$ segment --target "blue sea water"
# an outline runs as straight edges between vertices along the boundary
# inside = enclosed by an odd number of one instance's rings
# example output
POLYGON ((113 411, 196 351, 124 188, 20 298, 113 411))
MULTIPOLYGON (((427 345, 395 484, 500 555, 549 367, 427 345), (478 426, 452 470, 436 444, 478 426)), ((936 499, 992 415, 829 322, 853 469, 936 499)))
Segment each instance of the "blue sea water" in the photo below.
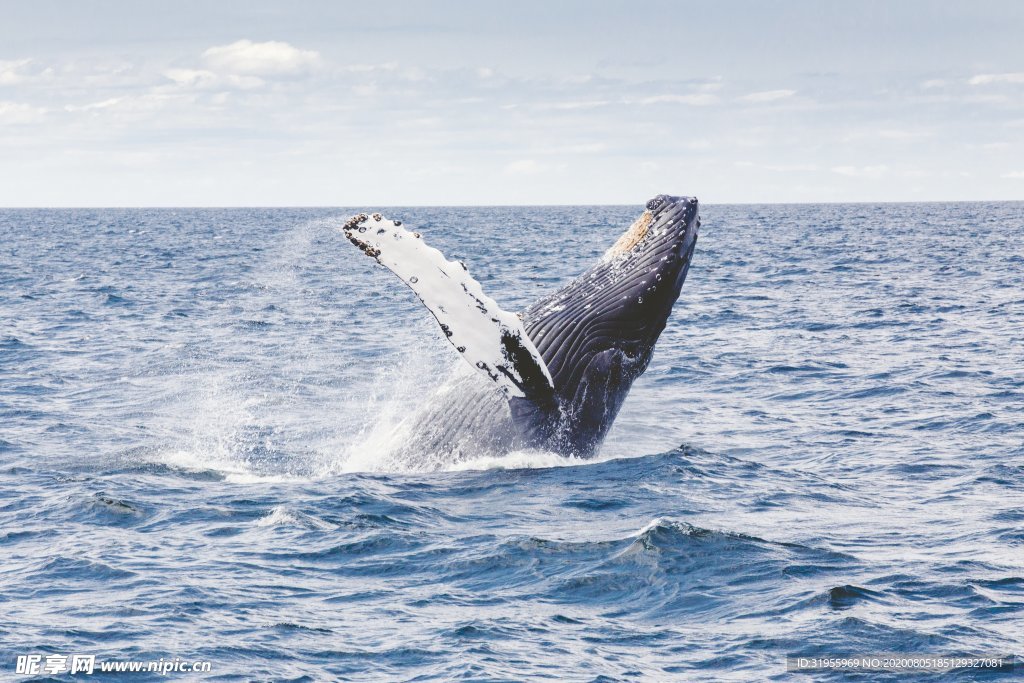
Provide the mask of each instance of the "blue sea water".
MULTIPOLYGON (((588 463, 539 452, 486 457, 438 471, 392 468, 381 445, 397 422, 423 404, 459 361, 411 291, 348 244, 335 228, 354 210, 327 209, 2 210, 0 222, 0 679, 15 679, 16 654, 87 653, 106 660, 210 659, 212 681, 415 680, 896 680, 902 674, 787 673, 786 657, 883 654, 1024 655, 1024 203, 943 204, 707 206, 691 273, 647 373, 637 382, 598 459, 588 463)), ((513 311, 568 281, 605 250, 636 214, 637 207, 391 208, 449 256, 463 259, 490 295, 513 311)), ((962 669, 913 680, 1000 679, 1021 674, 962 669)))

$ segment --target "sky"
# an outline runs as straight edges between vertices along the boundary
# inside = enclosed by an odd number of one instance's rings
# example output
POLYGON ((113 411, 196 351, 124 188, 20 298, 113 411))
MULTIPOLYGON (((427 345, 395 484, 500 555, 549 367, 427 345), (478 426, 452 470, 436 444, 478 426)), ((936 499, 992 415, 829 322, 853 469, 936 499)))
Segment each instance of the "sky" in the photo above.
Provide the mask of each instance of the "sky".
POLYGON ((709 203, 1024 200, 1024 2, 943 0, 676 1, 558 0, 404 2, 151 0, 111 1, 0 0, 0 206, 349 206, 541 204, 638 204, 658 193, 694 195, 709 203))

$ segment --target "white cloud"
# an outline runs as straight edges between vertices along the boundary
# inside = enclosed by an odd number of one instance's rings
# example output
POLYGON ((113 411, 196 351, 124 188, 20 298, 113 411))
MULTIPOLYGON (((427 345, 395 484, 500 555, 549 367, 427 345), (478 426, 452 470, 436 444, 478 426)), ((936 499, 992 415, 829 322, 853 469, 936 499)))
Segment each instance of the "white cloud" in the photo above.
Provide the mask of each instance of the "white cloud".
POLYGON ((715 80, 709 82, 696 85, 696 90, 703 92, 711 92, 720 90, 723 88, 723 84, 720 81, 720 77, 715 80))
POLYGON ((780 90, 761 91, 748 94, 739 98, 742 101, 752 103, 762 103, 775 101, 791 97, 796 94, 796 90, 784 89, 778 89, 780 90))
POLYGON ((398 70, 399 64, 395 61, 385 63, 375 64, 360 63, 362 64, 352 64, 342 67, 342 71, 353 73, 370 73, 382 71, 386 72, 398 70))
POLYGON ((533 159, 525 159, 512 162, 506 165, 504 169, 506 173, 515 174, 534 174, 540 172, 544 167, 533 159))
POLYGON ((18 60, 0 60, 0 85, 13 85, 27 80, 28 76, 26 72, 32 60, 28 59, 20 59, 18 60))
POLYGON ((766 165, 763 167, 767 170, 775 172, 814 172, 818 170, 818 166, 813 164, 784 164, 782 165, 766 165))
POLYGON ((125 102, 125 97, 117 97, 91 103, 84 105, 67 105, 64 110, 71 112, 88 111, 92 111, 113 108, 118 106, 125 102))
POLYGON ((34 107, 30 105, 21 103, 0 101, 0 122, 7 124, 20 124, 33 123, 41 119, 46 113, 45 109, 34 107))
POLYGON ((158 88, 153 88, 146 92, 138 94, 127 94, 81 105, 68 105, 64 107, 65 111, 73 113, 88 113, 94 116, 117 117, 123 120, 130 119, 148 118, 158 112, 175 103, 187 103, 192 101, 191 95, 171 92, 158 88))
POLYGON ((205 69, 192 69, 175 68, 164 71, 164 76, 183 88, 199 90, 207 90, 217 88, 226 88, 247 90, 264 86, 265 81, 257 76, 232 74, 221 75, 205 69))
POLYGON ((1024 72, 1018 72, 1016 73, 986 74, 975 75, 968 81, 970 85, 984 85, 1000 83, 1010 83, 1015 84, 1024 83, 1024 72))
POLYGON ((589 109, 606 106, 611 103, 606 100, 590 100, 588 101, 572 101, 547 104, 541 104, 537 105, 537 109, 567 110, 589 109))
POLYGON ((802 172, 813 172, 817 171, 819 167, 813 164, 760 164, 747 160, 734 161, 734 166, 742 168, 757 168, 773 172, 781 173, 802 172))
POLYGON ((889 171, 888 167, 884 165, 872 165, 859 167, 848 165, 836 166, 831 168, 832 172, 849 177, 866 178, 873 179, 882 177, 889 171))
POLYGON ((214 87, 220 80, 216 74, 209 70, 176 68, 165 70, 164 75, 169 79, 182 86, 198 88, 214 87))
POLYGON ((1024 180, 1024 171, 1011 171, 1001 175, 1002 178, 1024 180))
POLYGON ((960 96, 959 101, 964 102, 983 104, 1003 104, 1013 101, 1005 95, 997 94, 971 94, 969 95, 960 96))
POLYGON ((921 88, 926 89, 941 88, 947 85, 947 81, 943 79, 930 79, 921 83, 921 88))
POLYGON ((694 106, 706 106, 714 104, 719 101, 717 96, 705 93, 683 95, 675 94, 658 95, 634 100, 627 100, 627 103, 637 103, 643 105, 670 103, 684 104, 694 106))
POLYGON ((557 173, 565 171, 566 165, 562 163, 540 163, 533 159, 521 159, 508 164, 503 168, 506 174, 527 176, 553 172, 557 173))
POLYGON ((937 131, 932 127, 906 128, 888 128, 866 127, 849 131, 842 139, 845 142, 858 142, 866 140, 872 141, 877 140, 885 140, 899 142, 912 142, 935 136, 937 131))
POLYGON ((584 143, 574 144, 556 147, 548 147, 542 150, 538 150, 538 153, 551 155, 574 154, 592 154, 604 152, 608 149, 608 144, 600 142, 584 143))
POLYGON ((203 52, 203 59, 212 70, 223 73, 247 76, 289 76, 300 75, 319 65, 321 61, 319 53, 315 51, 301 50, 287 43, 278 41, 270 41, 258 43, 243 39, 227 45, 212 47, 203 52))
POLYGON ((935 132, 931 129, 879 129, 874 133, 878 138, 897 141, 917 140, 934 136, 935 132))

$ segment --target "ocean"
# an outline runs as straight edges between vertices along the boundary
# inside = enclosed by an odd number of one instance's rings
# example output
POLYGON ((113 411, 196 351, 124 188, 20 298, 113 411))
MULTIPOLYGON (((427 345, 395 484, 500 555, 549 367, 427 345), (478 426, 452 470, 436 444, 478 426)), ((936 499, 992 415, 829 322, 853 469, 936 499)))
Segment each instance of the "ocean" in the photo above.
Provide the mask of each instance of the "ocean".
MULTIPOLYGON (((687 282, 646 374, 637 381, 598 458, 587 461, 539 452, 486 455, 447 467, 390 462, 385 445, 398 422, 424 404, 460 361, 411 291, 348 243, 336 228, 359 209, 399 218, 469 270, 506 310, 518 310, 572 279, 609 246, 641 209, 615 206, 427 208, 0 210, 0 679, 89 680, 63 673, 16 674, 18 656, 91 654, 98 661, 208 661, 209 674, 133 674, 130 680, 311 681, 445 681, 904 680, 905 672, 787 671, 787 658, 1024 656, 1024 203, 702 206, 703 227, 687 282)), ((976 667, 915 675, 914 680, 995 680, 1021 675, 976 667)))

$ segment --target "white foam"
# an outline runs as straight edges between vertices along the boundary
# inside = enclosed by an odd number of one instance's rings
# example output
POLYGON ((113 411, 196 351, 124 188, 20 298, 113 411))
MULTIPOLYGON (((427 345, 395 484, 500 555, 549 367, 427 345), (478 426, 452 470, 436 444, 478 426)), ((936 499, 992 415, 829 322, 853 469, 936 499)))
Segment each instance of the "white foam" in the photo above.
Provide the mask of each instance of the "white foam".
POLYGON ((575 456, 562 455, 551 451, 535 450, 519 450, 505 454, 484 456, 454 463, 444 468, 443 471, 456 471, 502 469, 540 469, 547 468, 588 466, 614 460, 641 456, 625 456, 609 453, 586 459, 575 456))
POLYGON ((678 526, 678 523, 671 519, 663 517, 656 517, 633 535, 637 537, 642 537, 658 527, 673 526, 678 526))
POLYGON ((277 506, 268 514, 256 520, 255 526, 260 527, 269 527, 281 525, 296 525, 301 523, 300 519, 291 513, 282 506, 277 506))
MULTIPOLYGON (((145 458, 191 472, 211 472, 232 484, 251 485, 311 481, 359 472, 408 473, 577 466, 596 462, 540 451, 521 451, 503 455, 488 452, 464 461, 459 454, 416 452, 407 420, 445 391, 443 379, 455 372, 486 384, 486 380, 443 343, 429 315, 411 315, 408 320, 395 320, 387 346, 394 351, 376 357, 370 373, 356 373, 354 382, 327 382, 320 379, 327 372, 344 372, 344 360, 337 346, 324 346, 320 340, 334 333, 328 329, 294 338, 283 352, 268 359, 255 354, 241 364, 218 357, 220 349, 239 353, 234 330, 227 326, 215 330, 201 354, 185 359, 175 373, 138 379, 149 383, 155 409, 145 427, 160 440, 160 448, 145 458)), ((316 221, 294 227, 250 274, 251 293, 231 302, 244 312, 233 318, 258 319, 269 303, 282 311, 312 294, 298 267, 316 246, 315 235, 332 234, 339 221, 316 221)), ((184 349, 196 342, 188 336, 167 339, 167 343, 184 349)), ((325 248, 353 251, 342 239, 325 248)))
POLYGON ((198 452, 186 450, 169 450, 156 453, 153 461, 185 471, 199 473, 213 473, 223 476, 224 480, 230 483, 248 484, 265 483, 283 483, 309 480, 308 478, 281 473, 257 473, 241 459, 219 457, 211 452, 198 452))
POLYGON ((297 482, 308 481, 307 477, 271 474, 273 475, 257 474, 250 472, 244 473, 230 473, 225 476, 225 481, 236 484, 257 484, 297 482))
POLYGON ((571 456, 564 456, 554 452, 537 450, 522 450, 500 455, 484 456, 454 463, 445 469, 451 471, 485 470, 500 469, 504 470, 515 469, 537 469, 578 466, 593 463, 593 460, 586 460, 571 456))
POLYGON ((289 526, 300 526, 326 530, 335 529, 334 525, 332 525, 311 515, 290 511, 284 506, 276 506, 271 512, 255 521, 255 526, 260 527, 289 526))

